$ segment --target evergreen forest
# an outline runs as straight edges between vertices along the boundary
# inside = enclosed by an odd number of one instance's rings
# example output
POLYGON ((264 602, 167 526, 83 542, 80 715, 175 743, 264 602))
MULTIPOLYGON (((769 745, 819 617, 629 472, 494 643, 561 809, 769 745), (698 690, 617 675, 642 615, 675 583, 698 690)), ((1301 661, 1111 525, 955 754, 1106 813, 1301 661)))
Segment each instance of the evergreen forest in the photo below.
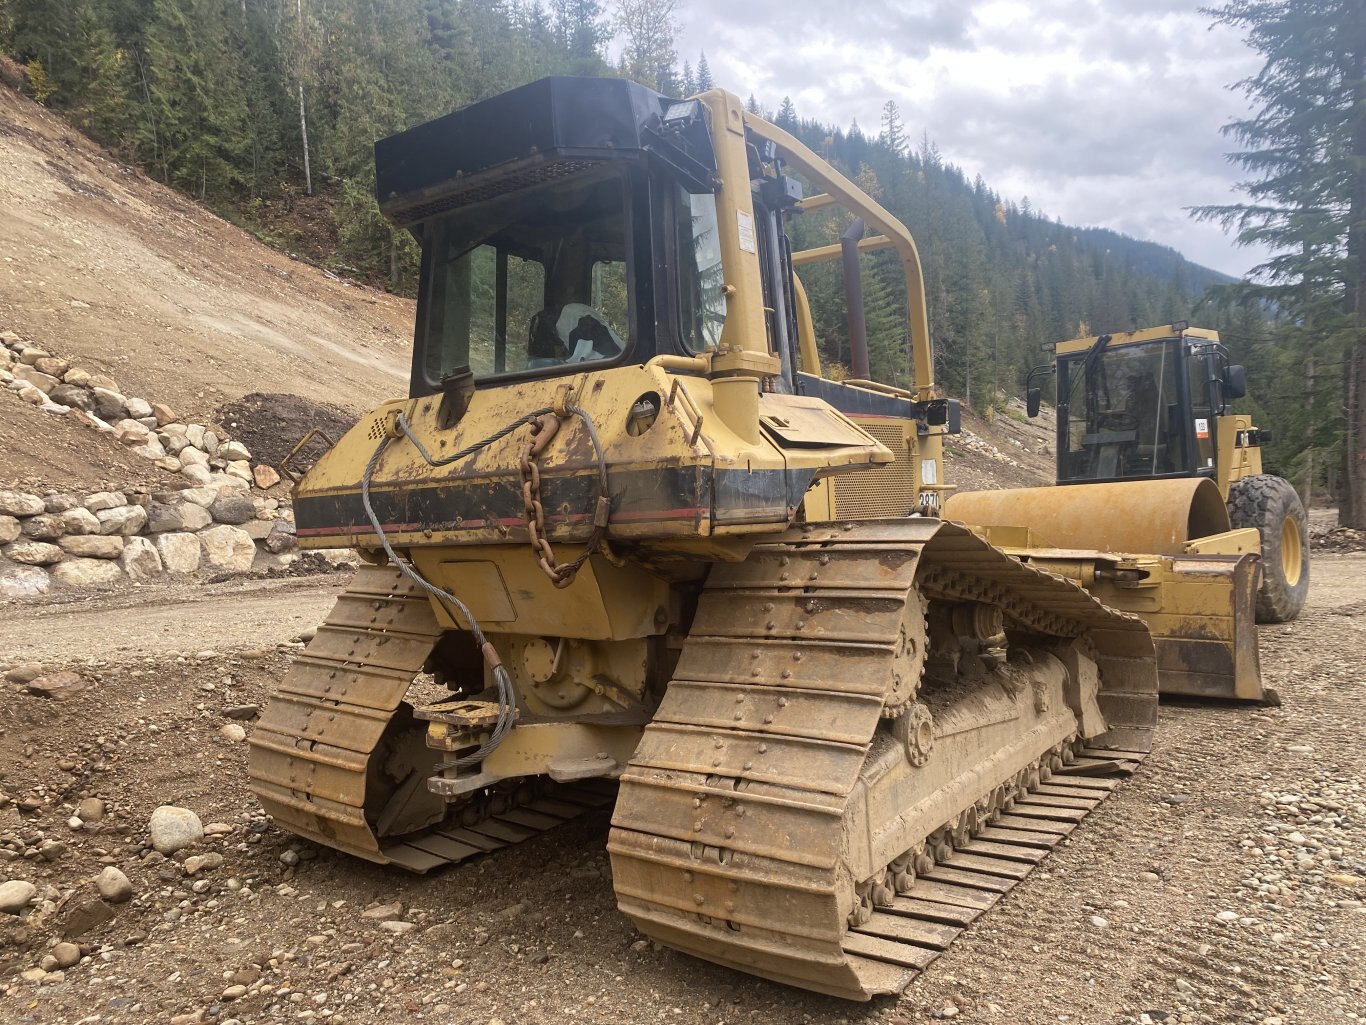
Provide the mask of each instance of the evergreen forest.
MULTIPOLYGON (((378 138, 545 75, 624 76, 678 96, 719 85, 744 94, 746 83, 714 82, 704 53, 681 58, 674 43, 679 0, 37 0, 0 0, 0 76, 63 116, 119 157, 198 200, 280 249, 404 294, 415 288, 416 248, 408 236, 392 231, 375 206, 372 144, 378 138)), ((1252 398, 1243 403, 1277 433, 1266 453, 1269 468, 1322 497, 1344 497, 1353 450, 1348 429, 1353 325, 1342 320, 1345 296, 1328 288, 1312 316, 1267 282, 1304 287, 1292 271, 1241 284, 1190 262, 1172 248, 1101 229, 1069 227, 956 168, 887 101, 876 133, 826 123, 818 111, 799 113, 788 99, 749 97, 749 105, 809 144, 905 222, 918 240, 927 280, 938 384, 983 411, 1021 392, 1026 371, 1046 358, 1040 345, 1076 336, 1184 320, 1220 329, 1235 358, 1247 364, 1252 398)), ((904 292, 895 257, 885 252, 864 259, 873 376, 890 384, 909 377, 904 292)), ((802 272, 817 311, 842 311, 836 264, 802 272)), ((1240 8, 1326 7, 1328 20, 1353 4, 1256 3, 1251 0, 1208 13, 1236 25, 1275 14, 1240 8)), ((824 359, 840 365, 849 359, 844 317, 827 312, 816 325, 824 359)), ((845 225, 813 215, 790 227, 796 248, 833 243, 845 225)), ((1224 220, 1235 233, 1257 230, 1231 206, 1200 212, 1224 220)))

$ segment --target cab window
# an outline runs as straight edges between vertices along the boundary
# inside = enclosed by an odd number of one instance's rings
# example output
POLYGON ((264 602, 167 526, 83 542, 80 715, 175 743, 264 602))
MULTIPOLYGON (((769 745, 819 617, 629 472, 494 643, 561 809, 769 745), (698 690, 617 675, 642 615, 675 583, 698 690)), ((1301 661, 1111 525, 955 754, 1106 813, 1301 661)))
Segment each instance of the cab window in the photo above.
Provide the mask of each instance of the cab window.
POLYGON ((431 224, 426 245, 422 307, 414 385, 434 390, 445 379, 468 368, 478 379, 615 362, 630 350, 630 241, 628 236, 624 173, 618 170, 576 177, 518 193, 497 202, 459 210, 431 224))

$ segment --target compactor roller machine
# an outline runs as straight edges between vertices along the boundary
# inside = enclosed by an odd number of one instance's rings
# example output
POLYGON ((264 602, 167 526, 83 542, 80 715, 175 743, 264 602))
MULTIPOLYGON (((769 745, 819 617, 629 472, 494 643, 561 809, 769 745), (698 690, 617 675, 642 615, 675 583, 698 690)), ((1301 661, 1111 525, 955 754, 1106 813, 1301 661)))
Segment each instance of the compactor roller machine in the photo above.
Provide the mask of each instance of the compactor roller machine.
POLYGON ((545 79, 378 143, 378 197, 384 213, 419 239, 422 259, 410 393, 370 412, 304 475, 294 491, 298 536, 303 548, 356 547, 367 561, 274 694, 251 738, 250 784, 280 827, 362 858, 422 872, 528 839, 588 809, 613 805, 609 849, 619 906, 648 937, 716 963, 850 1000, 895 993, 1066 835, 1148 750, 1156 712, 1159 662, 1144 619, 1108 604, 1067 576, 1005 553, 973 529, 942 519, 944 436, 957 428, 957 405, 935 393, 919 258, 906 228, 793 137, 749 114, 723 90, 678 101, 625 81, 545 79), (867 381, 858 254, 888 247, 904 266, 914 365, 910 390, 867 381), (857 380, 823 378, 800 267, 843 255, 857 380), (785 228, 795 216, 829 218, 840 244, 794 252, 785 228))
MULTIPOLYGON (((1056 383, 1056 481, 1061 487, 955 494, 945 505, 945 515, 971 522, 1017 556, 1077 578, 1108 604, 1145 617, 1156 641, 1162 692, 1274 703, 1279 698, 1261 685, 1254 622, 1288 622, 1300 613, 1309 589, 1309 544, 1306 513, 1294 489, 1286 480, 1263 472, 1261 447, 1272 435, 1230 405, 1246 393, 1244 367, 1231 364, 1217 332, 1180 323, 1130 332, 1084 337, 1047 346, 1054 358, 1029 376, 1053 375, 1056 383)), ((1042 389, 1028 388, 1028 415, 1039 415, 1042 389)))

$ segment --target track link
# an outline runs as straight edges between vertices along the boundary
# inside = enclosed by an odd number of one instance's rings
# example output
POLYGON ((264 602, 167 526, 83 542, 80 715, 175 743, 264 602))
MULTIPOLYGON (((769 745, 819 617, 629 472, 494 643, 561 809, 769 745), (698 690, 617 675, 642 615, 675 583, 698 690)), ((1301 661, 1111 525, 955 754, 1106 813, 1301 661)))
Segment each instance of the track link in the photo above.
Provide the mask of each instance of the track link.
POLYGON ((1157 709, 1152 641, 1139 620, 1106 608, 1069 581, 1022 565, 953 524, 914 520, 808 525, 756 549, 744 564, 713 569, 671 685, 622 780, 609 845, 619 905, 645 933, 684 952, 784 983, 851 999, 901 991, 958 933, 1018 882, 1115 784, 1103 775, 1130 771, 1145 752, 1157 709), (1042 697, 1001 696, 995 680, 965 698, 990 749, 953 748, 955 708, 936 710, 936 747, 946 750, 934 784, 902 803, 916 779, 893 729, 905 706, 884 701, 906 690, 894 677, 925 654, 905 651, 924 600, 994 602, 1016 634, 1057 641, 1086 637, 1104 678, 1100 706, 1112 728, 1079 758, 1078 724, 1070 708, 1048 708, 1042 697))
POLYGON ((537 784, 481 795, 454 809, 424 788, 438 754, 426 748, 421 724, 414 724, 403 698, 442 634, 427 598, 394 567, 363 566, 281 682, 250 738, 249 775, 252 790, 280 827, 314 841, 372 861, 424 872, 527 840, 581 814, 611 804, 616 787, 600 780, 565 786, 537 784))

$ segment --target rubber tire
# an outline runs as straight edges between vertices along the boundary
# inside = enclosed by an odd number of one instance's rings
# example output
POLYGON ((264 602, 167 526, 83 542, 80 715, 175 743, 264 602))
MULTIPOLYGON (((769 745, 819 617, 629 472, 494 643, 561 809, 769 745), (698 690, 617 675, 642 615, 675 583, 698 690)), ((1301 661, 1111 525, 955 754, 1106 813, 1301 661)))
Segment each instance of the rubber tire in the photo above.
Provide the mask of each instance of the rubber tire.
POLYGON ((1239 480, 1231 486, 1227 503, 1233 528, 1258 528, 1261 540, 1261 584, 1256 603, 1256 620, 1260 623, 1283 623, 1295 619, 1301 612, 1308 594, 1310 557, 1307 517, 1296 490, 1284 479, 1270 475, 1256 475, 1239 480), (1282 532, 1290 523, 1299 534, 1300 572, 1297 580, 1292 583, 1287 579, 1282 548, 1282 532))

